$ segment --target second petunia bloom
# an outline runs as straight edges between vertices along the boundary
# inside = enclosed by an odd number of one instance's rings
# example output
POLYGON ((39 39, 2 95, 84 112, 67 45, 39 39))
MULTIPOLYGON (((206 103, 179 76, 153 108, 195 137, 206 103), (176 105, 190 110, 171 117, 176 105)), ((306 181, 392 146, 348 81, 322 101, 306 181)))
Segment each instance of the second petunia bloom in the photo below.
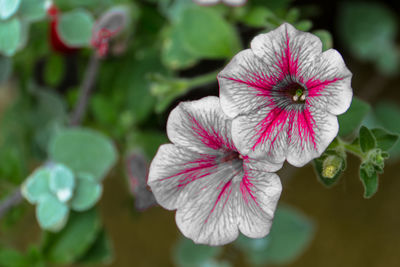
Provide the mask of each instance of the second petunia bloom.
POLYGON ((322 44, 319 38, 312 34, 299 31, 289 24, 285 23, 276 29, 266 34, 260 34, 251 41, 251 49, 247 49, 237 54, 218 76, 220 91, 221 107, 228 116, 234 119, 232 123, 232 137, 235 145, 240 153, 256 158, 267 158, 271 161, 278 163, 286 160, 291 164, 299 167, 304 165, 314 158, 320 156, 337 134, 338 128, 337 115, 344 113, 350 105, 352 97, 351 80, 352 74, 347 68, 341 56, 336 50, 332 49, 322 52, 322 44))
POLYGON ((218 97, 207 97, 200 100, 180 103, 170 114, 167 125, 167 133, 172 144, 161 145, 151 164, 148 182, 159 204, 165 208, 171 210, 176 209, 176 222, 182 233, 196 243, 212 245, 223 245, 236 239, 240 231, 247 236, 260 239, 269 233, 274 213, 282 189, 279 177, 273 172, 281 168, 282 164, 272 164, 264 160, 255 160, 239 154, 231 138, 231 120, 221 111, 218 97))

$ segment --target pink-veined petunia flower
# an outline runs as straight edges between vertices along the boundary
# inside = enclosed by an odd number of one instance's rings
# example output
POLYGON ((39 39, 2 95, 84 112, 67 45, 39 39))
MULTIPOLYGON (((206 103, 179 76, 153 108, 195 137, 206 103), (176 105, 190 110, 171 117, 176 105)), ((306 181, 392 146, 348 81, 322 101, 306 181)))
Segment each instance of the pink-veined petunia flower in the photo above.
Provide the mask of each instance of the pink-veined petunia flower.
POLYGON ((300 167, 322 154, 338 132, 338 123, 336 115, 344 113, 349 107, 352 97, 351 80, 352 74, 347 68, 339 52, 333 49, 322 52, 322 44, 319 38, 312 34, 299 31, 289 24, 285 23, 278 28, 268 33, 256 36, 251 43, 251 49, 247 49, 237 54, 218 76, 220 88, 220 98, 222 110, 230 117, 234 118, 232 124, 232 138, 240 153, 257 158, 267 157, 271 162, 281 162, 286 159, 290 164, 300 167))
POLYGON ((214 5, 219 3, 223 3, 227 5, 234 6, 240 6, 245 4, 247 0, 192 0, 196 3, 200 5, 214 5))
POLYGON ((237 151, 231 139, 231 120, 221 111, 218 97, 207 97, 197 101, 180 103, 170 114, 167 125, 167 133, 170 140, 173 144, 166 144, 161 146, 151 164, 148 182, 159 204, 170 211, 176 209, 176 223, 183 234, 197 243, 212 245, 223 245, 236 239, 240 231, 247 236, 255 238, 260 238, 268 234, 272 221, 275 209, 282 189, 279 177, 273 172, 281 168, 282 164, 272 164, 264 160, 253 160, 248 157, 242 157, 237 151))

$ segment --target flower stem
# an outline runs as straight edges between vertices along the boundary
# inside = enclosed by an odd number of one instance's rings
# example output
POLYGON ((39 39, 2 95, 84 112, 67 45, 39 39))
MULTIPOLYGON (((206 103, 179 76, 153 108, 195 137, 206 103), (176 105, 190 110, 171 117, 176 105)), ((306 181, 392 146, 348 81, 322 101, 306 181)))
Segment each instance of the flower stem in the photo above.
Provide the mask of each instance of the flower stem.
POLYGON ((220 71, 220 70, 198 76, 187 80, 187 85, 189 89, 192 88, 198 87, 204 85, 214 82, 217 80, 217 76, 220 71))
POLYGON ((8 210, 9 210, 23 201, 21 200, 23 200, 20 188, 19 187, 15 189, 14 192, 9 195, 4 201, 0 203, 0 219, 6 214, 8 210))
POLYGON ((344 141, 339 138, 338 138, 340 146, 347 152, 348 152, 362 159, 364 159, 366 156, 366 154, 360 150, 359 146, 354 145, 350 143, 348 143, 344 141))

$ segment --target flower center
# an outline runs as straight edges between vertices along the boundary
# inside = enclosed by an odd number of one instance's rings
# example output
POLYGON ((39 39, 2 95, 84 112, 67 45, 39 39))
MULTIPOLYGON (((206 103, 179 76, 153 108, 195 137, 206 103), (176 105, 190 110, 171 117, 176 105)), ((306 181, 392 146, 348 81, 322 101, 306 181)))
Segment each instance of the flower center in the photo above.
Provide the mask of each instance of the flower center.
POLYGON ((294 83, 287 86, 286 90, 289 96, 292 100, 293 102, 298 103, 304 103, 306 99, 307 91, 300 85, 296 83, 294 83))

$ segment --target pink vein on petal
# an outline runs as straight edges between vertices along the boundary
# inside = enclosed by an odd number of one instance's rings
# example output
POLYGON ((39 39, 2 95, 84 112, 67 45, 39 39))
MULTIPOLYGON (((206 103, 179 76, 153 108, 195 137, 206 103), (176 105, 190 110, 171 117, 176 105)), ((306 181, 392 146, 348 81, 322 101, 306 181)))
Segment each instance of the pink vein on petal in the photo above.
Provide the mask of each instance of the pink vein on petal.
POLYGON ((232 183, 232 179, 230 180, 224 184, 220 192, 217 197, 217 199, 214 204, 212 209, 206 219, 205 222, 206 223, 220 201, 222 197, 224 197, 226 198, 223 204, 223 208, 224 208, 227 202, 232 191, 232 186, 231 188, 232 183))
POLYGON ((253 189, 252 189, 254 186, 250 180, 248 175, 246 171, 245 173, 242 180, 240 184, 240 190, 242 194, 242 196, 246 204, 248 204, 249 200, 249 197, 254 201, 257 206, 259 205, 257 200, 255 196, 254 195, 253 189))
POLYGON ((184 165, 184 169, 168 177, 161 179, 161 181, 181 176, 179 180, 178 188, 181 188, 196 180, 200 179, 211 174, 212 172, 216 170, 217 166, 215 160, 217 156, 206 155, 202 155, 203 157, 199 159, 185 163, 184 165), (185 166, 191 166, 186 168, 185 166))
POLYGON ((321 96, 322 91, 328 86, 340 80, 342 80, 342 78, 335 78, 331 80, 328 80, 322 81, 318 79, 311 78, 305 84, 308 90, 308 96, 311 97, 321 96))
POLYGON ((231 149, 236 150, 235 146, 230 141, 227 137, 222 137, 220 133, 212 127, 210 127, 211 133, 204 128, 200 123, 200 122, 195 119, 192 115, 188 115, 190 120, 192 124, 192 130, 199 136, 202 143, 208 147, 213 149, 216 150, 223 148, 224 149, 231 149))

